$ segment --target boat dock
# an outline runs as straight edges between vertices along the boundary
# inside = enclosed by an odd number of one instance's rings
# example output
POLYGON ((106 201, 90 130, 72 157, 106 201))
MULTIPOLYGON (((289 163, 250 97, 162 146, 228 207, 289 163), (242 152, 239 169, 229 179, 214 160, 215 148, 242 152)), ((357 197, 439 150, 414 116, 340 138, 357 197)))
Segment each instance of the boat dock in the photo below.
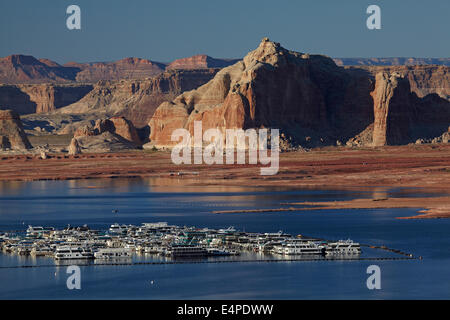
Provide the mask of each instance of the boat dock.
POLYGON ((300 235, 294 236, 283 232, 267 233, 243 232, 231 227, 224 229, 216 229, 169 225, 165 221, 138 225, 127 225, 113 224, 106 230, 94 230, 86 225, 74 227, 70 226, 59 230, 53 227, 30 226, 20 232, 0 232, 0 250, 5 254, 39 257, 52 257, 56 262, 82 260, 87 261, 94 260, 94 265, 125 265, 197 263, 260 262, 279 262, 357 260, 399 260, 418 259, 411 254, 382 246, 360 244, 351 240, 328 240, 300 235), (385 257, 361 257, 361 247, 389 252, 396 255, 385 257), (133 257, 145 255, 157 257, 150 262, 133 261, 133 257), (218 257, 230 257, 227 259, 209 259, 218 257))

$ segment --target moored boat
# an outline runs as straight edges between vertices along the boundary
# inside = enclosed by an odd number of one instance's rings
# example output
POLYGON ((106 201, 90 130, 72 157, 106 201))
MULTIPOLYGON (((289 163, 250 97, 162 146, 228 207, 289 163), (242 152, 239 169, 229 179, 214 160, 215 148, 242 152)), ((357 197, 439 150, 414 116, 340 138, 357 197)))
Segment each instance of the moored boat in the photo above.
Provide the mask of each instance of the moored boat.
POLYGON ((132 255, 132 250, 127 248, 102 248, 95 252, 94 255, 95 259, 109 259, 126 258, 130 258, 132 255))
POLYGON ((326 248, 325 248, 327 256, 328 255, 334 255, 338 254, 349 255, 357 255, 361 253, 361 251, 360 244, 351 240, 340 240, 336 242, 330 242, 326 244, 326 248))
POLYGON ((94 255, 91 249, 87 248, 80 247, 66 246, 56 247, 55 255, 54 256, 56 260, 61 260, 82 259, 93 259, 94 255))

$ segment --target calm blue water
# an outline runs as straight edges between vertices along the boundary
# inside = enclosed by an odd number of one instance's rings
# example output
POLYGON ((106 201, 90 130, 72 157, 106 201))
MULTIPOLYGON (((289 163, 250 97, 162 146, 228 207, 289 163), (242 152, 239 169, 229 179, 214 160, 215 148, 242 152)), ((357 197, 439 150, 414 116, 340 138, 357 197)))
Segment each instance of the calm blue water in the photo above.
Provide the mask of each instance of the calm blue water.
MULTIPOLYGON (((232 226, 250 232, 274 232, 281 230, 293 234, 301 234, 331 239, 352 239, 362 243, 386 246, 422 256, 424 260, 380 261, 330 261, 303 262, 199 264, 119 266, 82 266, 82 290, 67 290, 65 268, 55 266, 35 268, 0 268, 0 299, 104 299, 367 299, 450 299, 450 220, 399 220, 394 217, 415 215, 416 209, 362 210, 328 210, 264 213, 229 214, 215 215, 211 211, 232 209, 279 208, 281 203, 296 201, 328 201, 358 198, 422 196, 424 191, 382 188, 353 191, 268 188, 204 187, 185 186, 183 180, 169 179, 144 180, 138 179, 104 180, 27 182, 0 183, 0 230, 22 230, 29 224, 60 227, 87 224, 95 228, 106 228, 114 222, 136 224, 147 222, 166 221, 171 224, 218 228, 232 226), (368 290, 366 286, 366 269, 371 263, 381 267, 382 290, 368 290)), ((21 258, 0 253, 0 267, 36 264, 52 265, 52 259, 21 258)))

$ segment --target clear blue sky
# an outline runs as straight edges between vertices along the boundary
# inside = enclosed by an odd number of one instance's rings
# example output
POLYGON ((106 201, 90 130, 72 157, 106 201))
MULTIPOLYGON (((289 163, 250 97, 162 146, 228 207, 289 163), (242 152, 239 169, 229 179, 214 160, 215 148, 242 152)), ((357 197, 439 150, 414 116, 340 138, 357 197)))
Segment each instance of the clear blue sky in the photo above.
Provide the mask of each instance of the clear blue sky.
POLYGON ((262 37, 267 36, 272 40, 279 42, 286 48, 302 52, 325 54, 334 57, 450 57, 450 0, 444 0, 297 0, 168 0, 164 1, 144 0, 0 0, 0 57, 16 53, 29 54, 39 58, 47 58, 63 63, 70 61, 109 61, 131 56, 166 62, 179 58, 203 53, 220 58, 240 58, 256 47, 262 37), (66 27, 66 9, 71 3, 81 6, 82 31, 69 31, 66 27), (378 4, 382 11, 382 29, 371 31, 366 28, 366 8, 371 4, 378 4))

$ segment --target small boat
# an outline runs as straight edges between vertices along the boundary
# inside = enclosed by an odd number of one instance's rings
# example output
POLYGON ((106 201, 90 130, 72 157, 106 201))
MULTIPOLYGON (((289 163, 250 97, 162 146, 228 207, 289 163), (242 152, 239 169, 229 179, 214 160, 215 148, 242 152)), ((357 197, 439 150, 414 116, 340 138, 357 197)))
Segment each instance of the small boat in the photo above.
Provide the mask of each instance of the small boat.
POLYGON ((18 246, 16 251, 18 255, 30 255, 32 249, 31 246, 18 246))
POLYGON ((190 257, 207 256, 208 252, 205 248, 193 245, 178 244, 174 244, 174 245, 169 246, 165 251, 164 255, 172 257, 190 257))
POLYGON ((360 244, 352 241, 353 240, 338 240, 340 241, 327 243, 325 248, 327 256, 328 255, 344 254, 347 255, 357 255, 361 253, 361 251, 360 244))
POLYGON ((82 259, 93 259, 94 255, 91 249, 81 247, 65 246, 61 246, 56 249, 55 254, 54 256, 56 260, 61 260, 82 259))
POLYGON ((207 252, 208 256, 228 256, 233 255, 230 251, 226 250, 222 250, 214 248, 207 248, 207 252))
POLYGON ((325 248, 324 246, 312 241, 306 241, 302 239, 292 239, 283 242, 279 245, 275 245, 272 250, 272 253, 287 255, 325 255, 325 248))
POLYGON ((148 254, 156 254, 160 252, 162 250, 157 246, 147 246, 142 249, 144 249, 143 251, 148 254))
POLYGON ((95 259, 109 259, 126 258, 130 258, 132 255, 132 250, 127 248, 102 248, 95 252, 94 255, 95 259))
POLYGON ((113 234, 121 234, 125 233, 128 229, 129 228, 125 225, 120 225, 117 223, 113 224, 112 224, 109 229, 109 232, 113 234))
POLYGON ((228 234, 236 232, 236 229, 232 226, 231 226, 226 229, 219 229, 218 232, 220 234, 228 234))
POLYGON ((49 247, 45 246, 45 247, 36 246, 31 249, 31 253, 29 253, 33 256, 45 256, 53 254, 53 250, 49 247))

